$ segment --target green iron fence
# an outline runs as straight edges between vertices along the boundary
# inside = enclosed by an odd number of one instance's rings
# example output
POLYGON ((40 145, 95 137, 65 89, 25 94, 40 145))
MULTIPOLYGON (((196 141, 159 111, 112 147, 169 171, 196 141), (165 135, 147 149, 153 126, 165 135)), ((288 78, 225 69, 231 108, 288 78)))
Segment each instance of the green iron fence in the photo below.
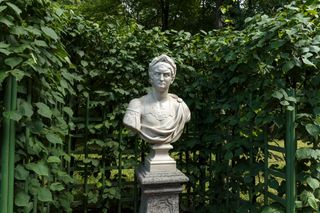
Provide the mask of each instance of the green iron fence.
MULTIPOLYGON (((265 189, 264 204, 267 205, 269 204, 269 199, 280 203, 285 206, 286 212, 295 212, 296 190, 296 156, 297 142, 295 134, 295 125, 296 109, 295 104, 291 104, 291 107, 286 109, 286 120, 285 129, 286 127, 284 146, 278 145, 279 146, 269 144, 270 142, 266 134, 264 144, 265 144, 264 151, 265 158, 264 163, 265 163, 264 174, 264 181, 265 189), (269 161, 270 151, 276 152, 285 156, 285 168, 281 168, 279 169, 270 167, 269 161), (285 184, 285 192, 281 197, 268 189, 272 188, 276 188, 271 185, 278 182, 278 181, 271 177, 274 177, 282 180, 285 184)), ((287 94, 295 98, 294 91, 290 90, 287 94)))
POLYGON ((7 116, 3 118, 3 126, 1 154, 1 186, 0 184, 1 189, 0 198, 1 198, 0 205, 0 212, 4 212, 13 213, 14 188, 14 166, 15 144, 15 121, 10 119, 10 115, 16 110, 17 100, 17 83, 15 78, 11 76, 8 78, 5 90, 4 97, 4 102, 5 112, 4 112, 7 116))
MULTIPOLYGON (((67 172, 74 180, 74 184, 66 190, 72 191, 75 197, 72 208, 74 212, 84 212, 101 211, 107 209, 112 212, 121 212, 126 211, 137 212, 139 200, 139 191, 135 177, 134 171, 144 159, 145 154, 149 148, 139 138, 128 135, 125 129, 114 129, 106 124, 102 124, 112 118, 108 117, 108 112, 114 109, 105 107, 99 98, 88 94, 83 97, 85 101, 70 100, 70 106, 74 112, 73 121, 75 127, 65 139, 65 146, 59 146, 71 156, 71 160, 63 162, 67 172), (81 106, 80 102, 86 104, 81 106)), ((225 176, 217 176, 215 172, 219 163, 226 161, 225 156, 221 156, 220 150, 209 147, 190 150, 185 146, 178 145, 177 152, 171 153, 177 161, 178 168, 190 178, 190 182, 185 185, 185 189, 181 196, 182 211, 188 212, 197 211, 196 206, 214 205, 220 202, 240 208, 243 202, 254 204, 257 200, 254 190, 257 175, 251 172, 245 177, 252 178, 245 190, 241 190, 240 180, 232 180, 233 165, 239 162, 227 158, 228 166, 220 169, 225 169, 225 176), (226 192, 226 197, 220 198, 217 186, 226 192), (221 179, 221 187, 217 184, 216 179, 221 179)), ((250 164, 254 163, 256 150, 264 150, 264 199, 266 206, 271 199, 279 202, 286 206, 288 212, 295 212, 295 155, 296 145, 294 125, 295 117, 295 110, 287 110, 285 147, 278 147, 270 145, 266 132, 262 139, 250 142, 249 159, 250 164), (268 157, 271 150, 284 153, 286 158, 286 172, 273 170, 268 163, 268 157), (279 198, 269 190, 271 176, 286 179, 286 191, 285 196, 279 198)), ((16 132, 14 119, 10 119, 10 113, 15 111, 17 103, 17 83, 12 76, 8 81, 7 86, 3 92, 5 96, 4 103, 6 115, 3 119, 3 137, 1 145, 1 212, 14 212, 14 149, 16 132)), ((191 140, 201 140, 199 132, 188 126, 185 134, 181 140, 180 144, 187 144, 191 140)), ((29 81, 20 93, 20 98, 32 104, 31 96, 32 83, 29 81)), ((31 199, 34 213, 37 212, 39 203, 36 195, 31 199)), ((30 127, 24 127, 24 134, 27 141, 30 136, 30 127)), ((47 212, 54 211, 48 203, 40 212, 47 212)), ((25 182, 24 189, 28 192, 28 178, 25 182)), ((27 207, 24 212, 28 212, 27 207)))

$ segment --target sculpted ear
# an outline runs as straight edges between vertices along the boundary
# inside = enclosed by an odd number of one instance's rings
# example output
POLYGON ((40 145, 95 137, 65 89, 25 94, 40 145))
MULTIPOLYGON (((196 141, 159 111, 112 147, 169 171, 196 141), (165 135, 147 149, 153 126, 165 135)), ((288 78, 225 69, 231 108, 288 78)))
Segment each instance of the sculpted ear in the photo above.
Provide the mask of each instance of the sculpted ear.
POLYGON ((171 85, 174 81, 175 79, 175 76, 173 76, 171 81, 171 85))

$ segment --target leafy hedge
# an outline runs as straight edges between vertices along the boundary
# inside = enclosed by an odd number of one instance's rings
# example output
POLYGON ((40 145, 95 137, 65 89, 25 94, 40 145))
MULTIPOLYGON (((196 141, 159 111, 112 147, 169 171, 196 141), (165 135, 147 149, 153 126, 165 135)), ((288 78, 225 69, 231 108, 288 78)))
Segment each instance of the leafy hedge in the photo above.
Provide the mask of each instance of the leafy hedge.
MULTIPOLYGON (((256 202, 263 195, 263 180, 257 181, 264 168, 263 141, 267 133, 269 140, 284 138, 285 109, 290 109, 290 103, 296 103, 298 112, 297 131, 299 143, 313 144, 311 149, 297 151, 299 166, 302 170, 298 182, 298 207, 303 211, 309 208, 317 209, 319 204, 319 166, 318 150, 320 95, 319 54, 320 48, 319 7, 316 1, 307 4, 293 3, 281 9, 275 17, 260 15, 246 19, 246 28, 241 31, 225 30, 199 33, 195 35, 185 32, 168 31, 162 32, 157 28, 146 30, 134 23, 122 23, 109 17, 96 24, 71 11, 67 12, 47 1, 34 0, 27 3, 2 1, 0 5, 2 10, 0 22, 2 41, 0 45, 1 75, 2 83, 8 75, 16 75, 21 85, 32 84, 32 102, 21 96, 20 110, 15 117, 21 128, 21 136, 17 142, 16 207, 32 209, 31 201, 37 198, 42 205, 38 205, 39 210, 48 211, 46 204, 53 204, 54 208, 63 207, 65 211, 71 211, 72 194, 68 190, 72 185, 72 179, 68 174, 64 163, 77 157, 65 153, 62 144, 70 131, 83 130, 85 123, 74 124, 69 118, 83 115, 89 98, 93 116, 103 115, 101 120, 88 128, 90 138, 89 149, 109 154, 102 158, 86 155, 81 163, 90 167, 92 171, 104 174, 96 179, 96 186, 82 195, 102 209, 111 207, 110 200, 120 198, 119 186, 109 184, 118 178, 100 169, 118 164, 118 153, 133 148, 132 137, 123 128, 121 122, 126 105, 132 98, 141 96, 148 91, 147 66, 151 58, 165 52, 174 58, 178 66, 177 76, 171 91, 185 100, 192 113, 192 119, 181 141, 174 144, 175 150, 193 157, 186 162, 185 157, 178 162, 180 167, 190 178, 189 188, 198 196, 186 205, 204 211, 223 208, 228 213, 238 205, 240 211, 260 209, 260 204, 256 202), (285 93, 290 87, 296 90, 296 98, 285 93), (119 134, 123 135, 122 140, 129 142, 119 144, 119 134), (76 99, 70 110, 68 100, 76 99), (210 184, 207 189, 200 186, 206 182, 210 184), (247 200, 240 206, 240 200, 247 200)), ((75 195, 79 195, 79 191, 73 191, 75 195)))

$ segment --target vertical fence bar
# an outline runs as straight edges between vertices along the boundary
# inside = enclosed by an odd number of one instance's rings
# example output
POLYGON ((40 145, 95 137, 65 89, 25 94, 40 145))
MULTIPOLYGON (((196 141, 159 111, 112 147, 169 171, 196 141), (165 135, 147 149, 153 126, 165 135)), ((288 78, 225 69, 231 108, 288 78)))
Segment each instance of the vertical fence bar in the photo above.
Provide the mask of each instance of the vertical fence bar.
MULTIPOLYGON (((84 149, 85 155, 85 159, 89 158, 88 157, 88 144, 87 144, 89 137, 89 107, 90 99, 89 94, 88 94, 86 102, 86 109, 85 126, 85 145, 84 149)), ((85 163, 84 170, 84 194, 85 192, 84 201, 84 213, 87 213, 88 211, 88 173, 87 169, 88 169, 87 163, 85 163)))
MULTIPOLYGON (((1 176, 2 174, 1 183, 1 193, 0 212, 13 213, 14 185, 14 163, 15 129, 15 121, 8 118, 3 118, 3 135, 1 161, 2 167, 1 176)), ((4 103, 6 112, 15 111, 17 103, 17 83, 15 77, 11 76, 7 80, 7 84, 6 86, 4 103)))
MULTIPOLYGON (((3 122, 3 136, 2 145, 1 162, 2 166, 1 175, 2 175, 1 182, 1 195, 0 212, 8 212, 8 194, 9 178, 8 180, 9 174, 9 155, 10 133, 10 121, 8 118, 4 117, 3 122)), ((4 102, 5 111, 10 111, 11 107, 11 97, 12 83, 11 78, 10 76, 7 80, 7 84, 5 89, 4 92, 5 93, 4 102)))
MULTIPOLYGON (((31 106, 32 96, 32 84, 31 79, 28 79, 27 86, 27 101, 31 106)), ((25 130, 26 150, 28 154, 30 149, 29 145, 30 141, 30 128, 27 126, 26 126, 25 130)), ((24 189, 26 194, 28 194, 29 188, 29 177, 28 177, 25 182, 25 184, 24 189)), ((24 213, 28 213, 28 207, 24 207, 24 213)), ((29 163, 29 159, 26 159, 25 164, 29 163)), ((28 122, 29 121, 32 119, 28 118, 28 122)))
POLYGON ((118 170, 118 174, 119 176, 118 183, 120 190, 120 198, 118 204, 118 213, 121 213, 122 204, 121 199, 122 195, 121 197, 122 192, 121 194, 122 186, 122 147, 121 149, 122 141, 122 129, 120 129, 119 132, 119 152, 118 163, 119 161, 118 170))
MULTIPOLYGON (((287 178, 286 187, 287 196, 286 199, 286 212, 295 212, 296 189, 296 183, 295 156, 297 144, 296 142, 295 131, 295 106, 293 102, 292 105, 293 109, 289 110, 288 108, 286 111, 286 138, 285 142, 286 156, 286 180, 287 178)), ((290 96, 295 96, 294 91, 289 89, 288 94, 290 96)))
POLYGON ((269 155, 268 150, 268 139, 267 128, 265 125, 264 130, 264 138, 263 136, 264 144, 264 205, 267 206, 268 204, 268 197, 267 195, 268 191, 268 187, 269 169, 269 158, 268 160, 269 155))
MULTIPOLYGON (((253 164, 254 154, 254 150, 253 133, 253 125, 250 125, 249 130, 250 128, 250 136, 249 141, 250 145, 249 158, 249 162, 251 168, 253 164)), ((252 175, 252 170, 250 170, 250 175, 252 179, 252 183, 250 183, 249 188, 249 202, 252 203, 253 203, 253 193, 255 185, 255 177, 256 176, 252 175)), ((252 93, 250 93, 249 96, 249 109, 252 110, 252 93)), ((240 198, 241 197, 237 198, 240 199, 240 198)))
MULTIPOLYGON (((136 213, 138 210, 138 201, 139 203, 138 196, 138 183, 136 173, 134 176, 134 213, 136 213)), ((138 162, 138 158, 139 152, 138 147, 138 143, 137 136, 134 142, 134 156, 135 162, 138 162)), ((136 172, 137 166, 135 166, 134 171, 135 172, 136 172)))
MULTIPOLYGON (((11 120, 10 123, 10 135, 9 154, 9 192, 8 197, 9 195, 8 206, 8 213, 9 213, 13 212, 14 190, 14 172, 15 164, 14 166, 15 160, 15 121, 11 120)), ((17 106, 17 82, 15 78, 16 77, 11 77, 12 84, 11 97, 11 111, 15 111, 17 106)))

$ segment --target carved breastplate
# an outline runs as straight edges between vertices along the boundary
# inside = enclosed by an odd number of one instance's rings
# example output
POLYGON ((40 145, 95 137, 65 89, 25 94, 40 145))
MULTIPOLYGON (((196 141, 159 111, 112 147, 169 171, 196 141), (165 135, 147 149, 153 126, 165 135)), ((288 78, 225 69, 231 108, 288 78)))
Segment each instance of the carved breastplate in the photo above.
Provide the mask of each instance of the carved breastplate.
POLYGON ((163 103, 155 102, 153 102, 145 106, 142 114, 142 119, 149 124, 155 124, 157 125, 162 123, 168 121, 168 119, 172 119, 174 117, 175 111, 172 101, 172 100, 169 99, 169 100, 163 103))

